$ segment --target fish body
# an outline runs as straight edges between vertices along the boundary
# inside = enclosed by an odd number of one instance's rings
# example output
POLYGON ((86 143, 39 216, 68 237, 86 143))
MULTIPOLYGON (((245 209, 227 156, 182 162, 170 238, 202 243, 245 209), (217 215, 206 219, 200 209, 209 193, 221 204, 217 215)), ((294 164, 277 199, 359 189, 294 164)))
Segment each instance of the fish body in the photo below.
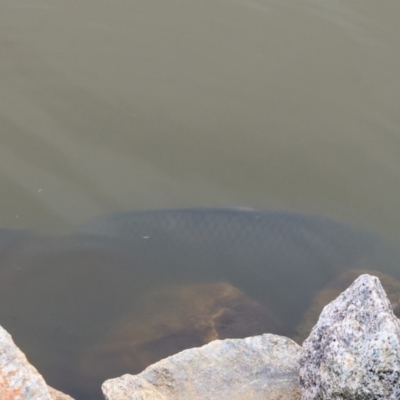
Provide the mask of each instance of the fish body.
POLYGON ((154 210, 116 213, 87 222, 70 235, 58 238, 39 237, 24 231, 0 230, 0 270, 8 270, 10 276, 16 271, 31 271, 40 276, 40 271, 57 275, 57 271, 72 269, 77 265, 95 272, 98 264, 104 269, 107 257, 113 260, 112 267, 116 274, 126 275, 128 282, 135 273, 135 282, 143 280, 143 287, 164 283, 226 281, 240 288, 255 299, 267 301, 287 318, 297 319, 301 309, 306 307, 314 293, 340 273, 351 268, 376 269, 399 277, 400 254, 396 247, 375 234, 329 218, 288 211, 259 211, 248 209, 194 208, 190 209, 154 210))
POLYGON ((115 213, 84 224, 78 231, 82 234, 106 238, 124 248, 127 253, 148 254, 152 265, 160 276, 170 275, 174 279, 203 279, 226 280, 240 287, 257 299, 267 299, 289 318, 295 319, 300 306, 305 305, 316 291, 344 270, 356 268, 379 269, 399 276, 400 257, 396 247, 371 232, 356 228, 343 222, 324 217, 288 211, 259 211, 248 209, 193 208, 195 209, 156 210, 115 213))

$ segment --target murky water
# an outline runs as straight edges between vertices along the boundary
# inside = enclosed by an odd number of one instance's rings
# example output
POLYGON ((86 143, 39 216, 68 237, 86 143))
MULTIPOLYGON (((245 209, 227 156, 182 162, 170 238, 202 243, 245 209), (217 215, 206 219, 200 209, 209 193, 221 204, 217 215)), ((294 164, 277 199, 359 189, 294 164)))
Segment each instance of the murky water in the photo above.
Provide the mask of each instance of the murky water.
MULTIPOLYGON (((400 115, 400 52, 399 3, 370 1, 280 0, 129 1, 0 0, 0 228, 31 229, 52 235, 71 231, 80 223, 115 211, 208 206, 240 206, 264 209, 287 209, 337 218, 396 240, 400 240, 400 214, 397 209, 400 190, 400 115)), ((77 265, 100 264, 105 268, 93 287, 110 278, 107 261, 119 256, 107 253, 107 257, 85 253, 77 265)), ((66 254, 59 268, 66 271, 75 256, 66 254)), ((22 257, 28 257, 39 245, 33 244, 22 257)), ((64 281, 73 278, 64 272, 64 281)))
POLYGON ((400 7, 396 2, 380 3, 372 1, 223 1, 120 1, 2 0, 0 6, 1 63, 0 68, 0 146, 1 226, 63 231, 73 224, 110 211, 189 206, 251 206, 259 208, 288 208, 339 217, 390 235, 400 235, 400 215, 397 210, 400 187, 399 135, 400 65, 398 16, 400 7))

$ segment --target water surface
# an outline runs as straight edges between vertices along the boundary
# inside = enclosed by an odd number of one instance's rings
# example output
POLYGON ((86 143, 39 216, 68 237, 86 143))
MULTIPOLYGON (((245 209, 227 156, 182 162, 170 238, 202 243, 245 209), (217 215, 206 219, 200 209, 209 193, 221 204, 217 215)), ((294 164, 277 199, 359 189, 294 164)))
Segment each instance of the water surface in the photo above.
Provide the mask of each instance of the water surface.
MULTIPOLYGON (((42 354, 59 351, 60 332, 78 336, 87 346, 102 329, 103 309, 111 316, 123 311, 126 299, 106 290, 107 286, 139 290, 153 288, 153 274, 145 274, 147 263, 140 259, 133 267, 125 258, 102 243, 93 250, 91 239, 57 237, 60 233, 73 232, 84 221, 118 211, 194 207, 252 207, 258 209, 284 209, 332 217, 398 241, 400 237, 400 214, 397 209, 400 190, 400 119, 397 106, 400 102, 400 52, 399 3, 367 0, 241 0, 137 0, 0 0, 0 227, 35 231, 49 235, 27 243, 23 250, 8 253, 12 273, 2 278, 2 293, 14 307, 5 310, 8 323, 19 328, 13 333, 33 359, 49 360, 42 354), (34 315, 56 316, 62 303, 64 318, 35 321, 34 315), (31 276, 27 280, 14 272, 28 265, 31 276), (33 346, 29 338, 45 338, 47 347, 33 346), (37 303, 33 294, 39 292, 53 300, 37 303), (24 296, 6 291, 13 287, 28 288, 24 296), (90 321, 89 331, 78 331, 81 323, 90 321), (129 270, 134 283, 126 279, 120 270, 129 270), (28 320, 33 330, 24 336, 28 320), (43 333, 47 323, 52 329, 43 333), (78 308, 84 302, 88 308, 78 308)), ((275 286, 282 299, 296 290, 296 284, 284 285, 284 279, 275 286)), ((73 366, 79 351, 66 339, 62 352, 70 355, 73 366)), ((315 269, 315 275, 326 281, 330 273, 322 266, 315 269)), ((66 369, 64 375, 81 379, 74 368, 66 369)), ((255 286, 245 285, 248 296, 255 295, 255 286)), ((53 365, 43 362, 43 369, 51 370, 53 365)), ((201 257, 204 248, 192 248, 201 257)), ((378 267, 386 269, 384 257, 378 267)), ((237 281, 250 278, 244 273, 237 281)), ((69 364, 63 359, 58 365, 69 364)))
POLYGON ((399 189, 399 119, 397 110, 400 98, 398 4, 367 1, 232 1, 124 1, 1 0, 0 5, 1 64, 0 69, 0 184, 2 188, 0 222, 3 227, 35 228, 46 231, 62 231, 74 224, 111 211, 190 206, 252 206, 256 208, 287 208, 338 217, 398 238, 400 232, 397 208, 399 189))

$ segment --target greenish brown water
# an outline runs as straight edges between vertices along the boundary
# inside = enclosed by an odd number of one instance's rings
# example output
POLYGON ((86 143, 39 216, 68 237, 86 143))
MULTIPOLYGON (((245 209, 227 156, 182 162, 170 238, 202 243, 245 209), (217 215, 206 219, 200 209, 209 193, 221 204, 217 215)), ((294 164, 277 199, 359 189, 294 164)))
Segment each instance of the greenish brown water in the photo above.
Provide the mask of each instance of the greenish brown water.
POLYGON ((0 222, 3 227, 33 228, 45 231, 62 231, 83 220, 112 211, 191 206, 250 206, 258 208, 287 208, 338 217, 392 236, 399 236, 400 149, 398 105, 400 100, 399 5, 395 2, 351 1, 232 1, 124 1, 1 0, 0 5, 1 64, 0 69, 0 222))
MULTIPOLYGON (((287 209, 332 217, 398 240, 400 236, 400 215, 398 208, 400 189, 400 78, 400 33, 399 22, 400 6, 397 2, 304 0, 204 1, 114 0, 0 0, 0 228, 31 229, 52 235, 70 231, 83 222, 115 211, 194 207, 252 207, 258 209, 287 209)), ((14 305, 3 310, 21 333, 29 317, 34 329, 24 338, 33 358, 43 359, 43 370, 54 371, 54 355, 41 357, 47 351, 58 355, 61 333, 81 336, 85 346, 103 333, 103 308, 110 318, 126 304, 123 296, 114 304, 114 291, 102 296, 105 284, 131 291, 130 281, 115 273, 114 265, 126 267, 119 254, 93 252, 91 247, 67 252, 71 243, 54 240, 30 244, 8 261, 12 268, 29 267, 31 280, 12 274, 12 280, 29 297, 0 293, 14 305), (93 332, 76 332, 76 327, 88 322, 93 332), (36 301, 39 292, 41 301, 33 313, 29 306, 36 301), (47 320, 43 310, 54 316, 66 316, 47 320), (37 335, 44 347, 32 345, 37 335), (69 300, 56 298, 61 291, 69 300), (60 315, 58 305, 66 305, 60 315), (90 291, 84 281, 90 279, 90 291), (35 318, 43 314, 44 321, 35 318)), ((80 376, 75 367, 81 349, 62 338, 62 353, 72 360, 56 360, 60 374, 79 382, 80 376)), ((145 263, 129 273, 137 290, 153 286, 145 263)), ((283 285, 274 289, 284 297, 294 289, 283 285)), ((201 259, 204 248, 192 248, 201 259)), ((320 269, 316 275, 322 280, 326 277, 320 269)))

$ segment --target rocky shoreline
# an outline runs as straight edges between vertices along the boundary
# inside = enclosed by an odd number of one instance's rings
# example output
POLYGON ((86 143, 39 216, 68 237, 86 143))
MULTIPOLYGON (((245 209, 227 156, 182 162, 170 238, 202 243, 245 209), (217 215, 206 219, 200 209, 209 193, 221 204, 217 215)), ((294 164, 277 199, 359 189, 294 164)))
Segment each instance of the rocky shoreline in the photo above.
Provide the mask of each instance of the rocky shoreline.
MULTIPOLYGON (((400 398, 400 324, 390 304, 397 300, 391 292, 388 297, 378 277, 362 273, 348 288, 329 303, 322 311, 310 334, 301 347, 291 339, 278 335, 266 334, 240 339, 215 340, 201 347, 185 350, 151 365, 138 375, 126 375, 105 381, 101 387, 106 400, 134 400, 227 399, 278 400, 347 399, 351 400, 366 399, 387 399, 392 400, 400 398)), ((6 400, 16 399, 21 400, 72 400, 69 396, 49 387, 39 373, 27 360, 25 356, 14 344, 10 335, 0 326, 0 398, 6 400)))

